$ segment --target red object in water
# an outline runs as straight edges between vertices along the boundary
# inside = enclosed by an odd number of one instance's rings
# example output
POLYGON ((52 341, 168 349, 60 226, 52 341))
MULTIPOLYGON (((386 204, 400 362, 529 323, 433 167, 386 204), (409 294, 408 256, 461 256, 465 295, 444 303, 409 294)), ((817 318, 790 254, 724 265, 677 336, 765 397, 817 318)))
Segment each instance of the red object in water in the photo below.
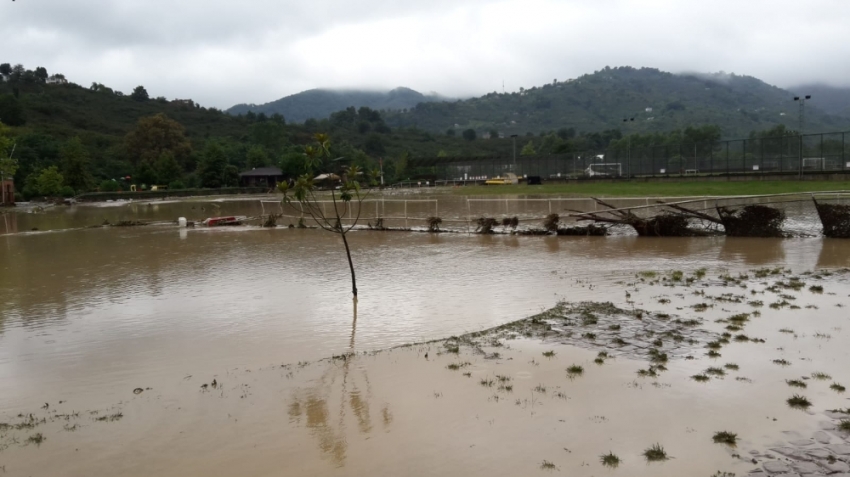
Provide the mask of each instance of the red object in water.
POLYGON ((203 224, 207 226, 237 225, 242 224, 239 218, 235 216, 228 216, 226 217, 214 217, 208 218, 203 221, 203 224))

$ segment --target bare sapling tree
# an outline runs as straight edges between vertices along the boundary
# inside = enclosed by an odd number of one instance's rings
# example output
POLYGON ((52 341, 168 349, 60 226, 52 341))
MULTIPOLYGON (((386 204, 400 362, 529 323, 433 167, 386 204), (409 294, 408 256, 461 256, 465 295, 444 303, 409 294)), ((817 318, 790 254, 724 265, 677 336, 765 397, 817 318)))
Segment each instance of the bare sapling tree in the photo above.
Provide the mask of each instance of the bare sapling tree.
POLYGON ((374 178, 363 187, 361 183, 363 174, 357 165, 346 165, 343 157, 331 159, 330 140, 328 134, 315 134, 315 144, 306 146, 304 152, 306 173, 297 178, 292 185, 286 182, 279 184, 278 188, 283 194, 283 202, 294 210, 311 217, 318 227, 329 232, 339 234, 343 242, 351 274, 353 299, 356 305, 358 294, 355 271, 346 234, 358 224, 361 214, 363 201, 369 196, 374 178))

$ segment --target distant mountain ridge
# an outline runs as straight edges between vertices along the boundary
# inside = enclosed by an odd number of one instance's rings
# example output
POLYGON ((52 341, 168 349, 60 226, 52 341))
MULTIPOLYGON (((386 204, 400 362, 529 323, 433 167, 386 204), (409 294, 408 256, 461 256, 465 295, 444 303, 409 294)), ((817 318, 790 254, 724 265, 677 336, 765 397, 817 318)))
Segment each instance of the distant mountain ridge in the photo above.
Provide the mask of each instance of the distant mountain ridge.
MULTIPOLYGON (((460 101, 422 102, 407 111, 394 111, 384 114, 387 124, 393 127, 414 127, 436 133, 473 129, 481 133, 497 132, 502 136, 517 134, 521 136, 566 128, 581 132, 596 132, 608 129, 620 129, 626 134, 634 132, 660 132, 707 124, 720 126, 724 137, 744 137, 752 131, 768 129, 781 123, 794 130, 798 129, 797 103, 793 101, 794 94, 753 77, 725 73, 705 74, 674 74, 651 68, 607 67, 602 70, 573 79, 509 93, 490 93, 480 97, 460 101)), ((822 109, 817 101, 807 102, 805 132, 850 130, 850 111, 839 108, 822 109)))
POLYGON ((251 111, 256 114, 263 113, 270 115, 277 113, 283 115, 286 121, 300 123, 310 119, 325 119, 332 113, 351 107, 368 107, 375 110, 402 110, 411 108, 422 102, 440 101, 447 98, 435 95, 425 95, 409 88, 399 87, 388 91, 317 89, 308 90, 267 103, 259 105, 253 104, 239 104, 229 108, 226 112, 234 115, 245 114, 251 111))

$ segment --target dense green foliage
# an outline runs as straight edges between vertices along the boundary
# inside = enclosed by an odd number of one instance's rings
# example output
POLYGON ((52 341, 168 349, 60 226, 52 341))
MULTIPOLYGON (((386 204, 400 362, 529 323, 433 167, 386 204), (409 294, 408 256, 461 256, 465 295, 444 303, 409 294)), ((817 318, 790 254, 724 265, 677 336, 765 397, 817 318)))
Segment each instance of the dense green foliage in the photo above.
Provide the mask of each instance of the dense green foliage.
MULTIPOLYGON (((383 170, 384 184, 417 178, 420 170, 410 164, 416 158, 509 157, 515 152, 525 156, 627 150, 646 145, 691 144, 727 136, 723 117, 717 116, 719 126, 699 126, 698 118, 715 116, 693 115, 695 108, 682 98, 688 91, 674 89, 673 83, 699 81, 703 90, 715 83, 669 75, 652 70, 608 70, 568 83, 559 83, 513 95, 494 95, 458 103, 422 103, 410 112, 382 112, 369 107, 346 107, 321 120, 309 119, 303 124, 288 124, 281 114, 252 113, 235 116, 185 100, 154 97, 141 85, 129 96, 97 82, 86 88, 66 81, 61 74, 48 75, 46 68, 26 69, 20 65, 0 65, 0 118, 10 126, 3 133, 5 150, 15 147, 13 159, 3 164, 4 172, 15 168, 14 177, 18 188, 26 196, 71 195, 94 190, 127 190, 132 183, 141 189, 155 184, 172 188, 220 187, 238 185, 238 172, 264 166, 278 166, 286 177, 296 178, 306 171, 304 146, 312 142, 315 132, 333 135, 335 151, 363 171, 383 170), (570 98, 561 94, 577 86, 611 92, 615 100, 624 93, 626 100, 647 89, 662 97, 661 88, 671 88, 663 116, 677 119, 667 133, 655 128, 647 130, 637 121, 624 131, 616 121, 606 129, 596 127, 609 124, 598 118, 585 123, 570 117, 570 98), (510 128, 481 122, 461 128, 454 127, 469 111, 496 111, 505 106, 544 101, 553 101, 548 107, 524 110, 527 117, 552 126, 536 134, 521 133, 518 139, 509 138, 510 128), (661 76, 662 86, 647 86, 651 81, 600 80, 604 73, 614 78, 629 74, 661 76), (408 124, 428 125, 435 116, 446 114, 433 133, 408 124), (621 84, 612 90, 608 82, 621 84)), ((762 85, 758 80, 735 77, 729 82, 741 82, 762 85)), ((811 113, 813 128, 827 116, 811 113)), ((774 129, 770 134, 795 134, 788 129, 774 129)), ((727 115, 737 120, 746 115, 736 112, 727 115)), ((743 112, 752 101, 742 98, 743 112)), ((777 88, 776 98, 785 96, 777 88)), ((526 127, 514 124, 514 130, 526 127)))
POLYGON ((437 101, 442 99, 436 96, 427 96, 408 88, 400 87, 389 91, 341 90, 313 89, 292 95, 267 103, 259 105, 251 104, 240 104, 232 107, 226 111, 231 114, 263 113, 269 116, 276 114, 282 115, 287 121, 301 123, 309 119, 321 119, 328 118, 332 113, 351 107, 357 108, 364 107, 379 110, 405 110, 413 107, 422 102, 437 101))
MULTIPOLYGON (((677 75, 649 68, 607 68, 569 81, 557 82, 512 93, 491 93, 481 97, 461 101, 421 103, 409 111, 393 111, 386 115, 387 124, 394 127, 415 126, 433 132, 445 132, 446 128, 475 129, 479 134, 494 129, 504 136, 533 134, 563 128, 572 128, 580 133, 622 128, 626 132, 657 132, 681 129, 692 125, 711 124, 719 126, 723 137, 741 137, 753 130, 770 128, 780 124, 797 129, 798 117, 794 94, 747 76, 719 74, 713 75, 677 75), (635 119, 624 125, 623 119, 635 119)), ((831 116, 809 104, 806 114, 806 131, 834 131, 850 127, 850 110, 843 117, 831 116)))

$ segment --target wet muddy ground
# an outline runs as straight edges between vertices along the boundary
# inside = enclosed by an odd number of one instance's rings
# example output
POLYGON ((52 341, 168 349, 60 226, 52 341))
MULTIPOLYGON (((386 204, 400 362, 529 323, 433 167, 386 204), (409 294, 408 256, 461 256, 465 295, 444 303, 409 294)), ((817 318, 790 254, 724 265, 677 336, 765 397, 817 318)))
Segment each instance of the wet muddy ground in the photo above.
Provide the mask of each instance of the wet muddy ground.
POLYGON ((677 269, 648 268, 621 273, 614 281, 586 277, 563 282, 573 298, 525 319, 478 332, 384 350, 362 352, 358 339, 366 316, 353 317, 346 326, 348 351, 322 360, 273 362, 260 366, 234 366, 146 376, 105 396, 100 388, 51 391, 17 412, 0 413, 0 471, 12 475, 492 475, 632 475, 643 476, 842 475, 850 473, 850 401, 844 387, 850 383, 848 318, 850 273, 846 270, 791 270, 772 266, 731 271, 724 267, 677 269))

